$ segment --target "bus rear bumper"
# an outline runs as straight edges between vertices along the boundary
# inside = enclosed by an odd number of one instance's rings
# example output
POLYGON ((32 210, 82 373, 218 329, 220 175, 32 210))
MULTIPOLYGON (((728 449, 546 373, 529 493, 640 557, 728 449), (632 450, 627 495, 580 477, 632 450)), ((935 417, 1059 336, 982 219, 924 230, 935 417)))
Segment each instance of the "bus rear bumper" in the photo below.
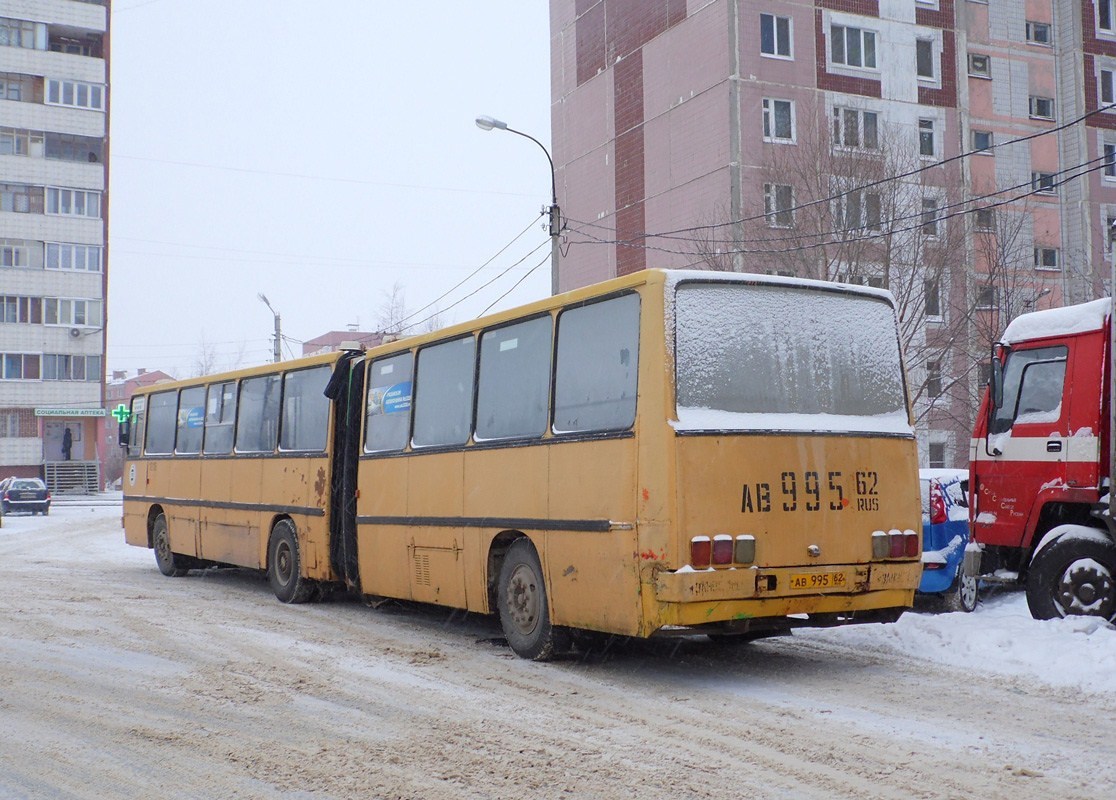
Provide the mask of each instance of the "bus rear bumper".
POLYGON ((807 614, 829 614, 911 606, 923 572, 920 561, 911 561, 805 568, 763 569, 759 568, 674 572, 659 572, 655 579, 654 590, 659 609, 659 626, 696 626, 711 623, 807 614), (807 585, 803 588, 792 588, 792 584, 807 585))

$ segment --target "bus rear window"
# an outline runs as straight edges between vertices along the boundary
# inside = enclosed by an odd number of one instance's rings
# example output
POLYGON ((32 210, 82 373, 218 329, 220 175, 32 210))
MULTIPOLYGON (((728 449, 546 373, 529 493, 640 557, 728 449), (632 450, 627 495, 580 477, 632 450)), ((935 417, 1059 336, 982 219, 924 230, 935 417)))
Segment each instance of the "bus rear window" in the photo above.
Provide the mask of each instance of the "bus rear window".
POLYGON ((894 311, 885 298, 792 285, 693 281, 679 284, 675 303, 677 408, 680 428, 827 430, 910 433, 894 311))

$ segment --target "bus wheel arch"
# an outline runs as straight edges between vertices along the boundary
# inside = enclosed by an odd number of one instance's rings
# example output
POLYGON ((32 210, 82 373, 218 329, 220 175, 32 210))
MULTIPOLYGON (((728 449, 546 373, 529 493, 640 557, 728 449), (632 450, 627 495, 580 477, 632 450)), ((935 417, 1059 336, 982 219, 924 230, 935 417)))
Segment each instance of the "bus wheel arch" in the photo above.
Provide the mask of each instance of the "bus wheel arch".
POLYGON ((549 602, 545 578, 538 554, 531 539, 520 535, 512 541, 501 559, 497 588, 497 611, 503 631, 510 647, 520 657, 536 661, 547 661, 563 653, 569 646, 569 631, 551 624, 549 602))
POLYGON ((1026 593, 1029 609, 1035 619, 1049 619, 1078 615, 1100 616, 1110 622, 1116 620, 1116 544, 1104 529, 1066 524, 1047 533, 1037 547, 1026 576, 1026 593))
POLYGON ((268 540, 266 572, 269 584, 278 599, 284 603, 303 603, 310 599, 314 591, 314 582, 303 575, 301 552, 297 530, 293 520, 285 516, 279 518, 272 524, 268 540))
POLYGON ((174 553, 171 548, 167 518, 162 509, 158 507, 153 507, 152 512, 158 509, 156 513, 149 514, 149 539, 154 552, 157 565, 162 574, 169 577, 183 577, 189 572, 190 558, 174 553))

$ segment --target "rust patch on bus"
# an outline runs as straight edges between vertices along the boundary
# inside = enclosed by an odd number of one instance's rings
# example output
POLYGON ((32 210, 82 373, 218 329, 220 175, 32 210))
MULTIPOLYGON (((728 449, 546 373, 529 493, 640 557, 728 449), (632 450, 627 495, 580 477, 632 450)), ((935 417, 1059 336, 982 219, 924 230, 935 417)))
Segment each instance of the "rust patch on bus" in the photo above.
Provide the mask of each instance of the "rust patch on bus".
POLYGON ((319 504, 324 503, 324 495, 326 488, 326 473, 324 467, 319 467, 317 474, 317 479, 314 485, 314 490, 319 504))

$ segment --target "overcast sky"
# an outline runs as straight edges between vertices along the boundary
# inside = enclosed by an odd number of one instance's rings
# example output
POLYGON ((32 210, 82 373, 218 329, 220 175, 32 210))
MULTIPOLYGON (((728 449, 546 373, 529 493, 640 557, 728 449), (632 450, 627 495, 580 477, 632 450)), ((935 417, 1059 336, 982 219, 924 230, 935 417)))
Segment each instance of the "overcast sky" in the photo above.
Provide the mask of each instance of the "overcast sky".
POLYGON ((544 262, 493 310, 517 305, 549 294, 549 248, 539 211, 550 200, 550 172, 544 154, 528 140, 500 131, 482 132, 473 122, 481 113, 497 117, 550 145, 549 21, 547 0, 434 0, 412 3, 353 0, 114 0, 111 49, 111 136, 108 370, 162 369, 181 378, 191 375, 205 347, 214 352, 219 370, 270 361, 273 317, 257 296, 262 291, 281 315, 285 357, 302 353, 298 341, 352 325, 373 330, 386 296, 398 282, 412 311, 439 298, 529 228, 528 232, 461 288, 438 302, 443 322, 465 321, 480 314, 537 264, 544 262))

